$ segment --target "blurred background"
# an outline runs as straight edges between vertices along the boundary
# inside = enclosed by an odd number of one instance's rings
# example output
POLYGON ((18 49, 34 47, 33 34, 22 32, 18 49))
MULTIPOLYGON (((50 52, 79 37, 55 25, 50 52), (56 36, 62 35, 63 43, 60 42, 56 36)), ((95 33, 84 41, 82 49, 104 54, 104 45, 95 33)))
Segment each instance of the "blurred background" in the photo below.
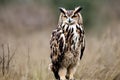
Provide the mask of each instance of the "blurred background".
POLYGON ((53 74, 48 68, 49 62, 50 64, 50 59, 49 57, 50 53, 49 42, 51 33, 57 26, 57 24, 60 12, 58 8, 59 7, 63 7, 67 9, 73 9, 78 6, 84 7, 81 13, 83 17, 85 31, 86 37, 86 47, 85 52, 83 58, 80 62, 80 64, 75 75, 75 77, 79 80, 120 80, 120 25, 120 12, 119 5, 120 1, 118 0, 63 0, 0 0, 0 80, 53 80, 54 78, 53 74))

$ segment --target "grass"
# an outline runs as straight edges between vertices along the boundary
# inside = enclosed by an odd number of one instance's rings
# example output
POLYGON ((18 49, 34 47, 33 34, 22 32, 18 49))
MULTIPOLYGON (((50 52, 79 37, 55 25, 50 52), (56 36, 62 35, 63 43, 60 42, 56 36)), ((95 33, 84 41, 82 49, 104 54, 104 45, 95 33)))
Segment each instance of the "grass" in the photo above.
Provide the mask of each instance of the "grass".
MULTIPOLYGON (((113 79, 117 76, 120 76, 119 74, 120 74, 120 51, 119 47, 120 43, 119 34, 120 34, 119 29, 119 27, 114 30, 114 28, 112 27, 108 27, 100 36, 91 34, 86 35, 86 40, 87 44, 86 45, 86 49, 83 57, 81 61, 80 60, 80 64, 77 69, 75 76, 78 80, 115 80, 113 79)), ((0 80, 53 80, 54 78, 53 73, 47 69, 50 62, 49 53, 50 55, 49 44, 49 32, 46 32, 42 31, 42 32, 34 34, 34 35, 21 39, 16 39, 16 43, 14 43, 10 42, 11 48, 15 46, 17 46, 17 50, 12 62, 11 65, 9 73, 5 74, 5 76, 2 76, 2 74, 0 71, 0 80), (29 46, 29 50, 28 52, 28 48, 29 46), (28 55, 29 52, 29 57, 28 55), (19 43, 19 47, 18 45, 19 43)), ((13 48, 12 50, 14 50, 13 48)))

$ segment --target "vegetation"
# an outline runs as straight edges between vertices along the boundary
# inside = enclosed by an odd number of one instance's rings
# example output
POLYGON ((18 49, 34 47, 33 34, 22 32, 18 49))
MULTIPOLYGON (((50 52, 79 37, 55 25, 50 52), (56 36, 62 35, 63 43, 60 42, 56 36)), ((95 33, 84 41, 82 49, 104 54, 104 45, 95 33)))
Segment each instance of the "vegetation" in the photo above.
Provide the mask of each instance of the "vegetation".
POLYGON ((59 13, 58 7, 64 7, 67 9, 74 9, 75 6, 81 6, 83 7, 82 14, 84 19, 84 23, 86 38, 86 47, 84 55, 82 60, 81 60, 76 73, 75 76, 78 80, 120 80, 119 75, 120 77, 120 47, 119 49, 120 41, 120 35, 119 37, 120 31, 120 27, 119 5, 119 1, 105 0, 92 0, 94 1, 86 0, 48 0, 50 1, 44 0, 0 0, 0 55, 0 80, 53 80, 54 78, 52 73, 48 68, 48 66, 50 62, 49 53, 50 53, 49 46, 49 41, 52 30, 56 28, 58 19, 59 13))

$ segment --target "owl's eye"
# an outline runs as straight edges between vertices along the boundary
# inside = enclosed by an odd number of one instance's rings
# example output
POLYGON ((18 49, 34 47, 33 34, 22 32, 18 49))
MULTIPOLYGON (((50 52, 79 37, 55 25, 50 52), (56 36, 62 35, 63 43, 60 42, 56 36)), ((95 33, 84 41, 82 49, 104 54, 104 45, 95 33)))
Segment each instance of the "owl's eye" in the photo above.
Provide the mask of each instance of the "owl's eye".
POLYGON ((63 17, 67 18, 67 16, 65 14, 63 17))
POLYGON ((77 16, 78 15, 73 15, 72 18, 76 18, 77 16))

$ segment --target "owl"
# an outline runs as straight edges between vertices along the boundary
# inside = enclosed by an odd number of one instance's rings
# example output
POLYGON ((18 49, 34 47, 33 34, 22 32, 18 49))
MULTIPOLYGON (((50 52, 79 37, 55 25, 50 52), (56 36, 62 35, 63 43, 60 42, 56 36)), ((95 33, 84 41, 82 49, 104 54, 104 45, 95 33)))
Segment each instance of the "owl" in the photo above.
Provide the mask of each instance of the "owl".
POLYGON ((80 7, 77 7, 73 10, 67 10, 64 8, 60 7, 59 9, 61 13, 60 14, 59 20, 58 23, 58 27, 54 30, 53 30, 50 41, 50 48, 51 52, 50 54, 51 64, 49 66, 54 75, 57 80, 74 80, 74 75, 75 73, 80 60, 82 59, 83 54, 85 47, 85 39, 83 25, 83 20, 81 15, 80 12, 82 9, 82 7, 78 6, 80 7))

